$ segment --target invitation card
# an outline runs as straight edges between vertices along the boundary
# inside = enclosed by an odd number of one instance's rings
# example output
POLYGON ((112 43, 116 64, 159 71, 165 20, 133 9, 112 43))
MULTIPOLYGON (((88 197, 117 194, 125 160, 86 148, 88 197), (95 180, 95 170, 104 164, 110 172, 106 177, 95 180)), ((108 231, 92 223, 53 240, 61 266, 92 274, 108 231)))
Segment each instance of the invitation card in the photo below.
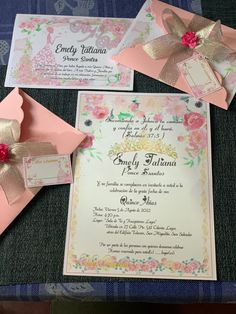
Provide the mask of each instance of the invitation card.
POLYGON ((71 189, 64 268, 64 275, 132 277, 211 280, 216 279, 212 186, 210 128, 209 107, 207 103, 197 100, 191 96, 178 94, 144 94, 104 92, 80 92, 78 100, 77 125, 87 136, 74 157, 74 183, 71 189))
POLYGON ((5 85, 9 87, 16 86, 20 87, 51 88, 88 89, 102 89, 133 90, 133 70, 118 64, 111 60, 115 50, 129 27, 131 23, 132 19, 116 18, 80 17, 17 14, 14 27, 12 43, 5 85))

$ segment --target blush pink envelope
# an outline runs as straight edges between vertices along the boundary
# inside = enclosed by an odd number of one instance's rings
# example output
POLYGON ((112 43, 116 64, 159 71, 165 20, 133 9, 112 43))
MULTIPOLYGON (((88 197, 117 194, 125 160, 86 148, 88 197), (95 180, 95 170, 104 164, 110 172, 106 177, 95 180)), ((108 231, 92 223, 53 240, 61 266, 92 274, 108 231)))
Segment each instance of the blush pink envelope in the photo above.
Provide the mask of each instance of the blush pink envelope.
MULTIPOLYGON (((51 142, 56 147, 58 154, 71 154, 78 146, 85 137, 85 135, 74 128, 48 110, 20 89, 16 88, 0 103, 0 118, 18 120, 21 125, 21 136, 20 140, 21 142, 29 140, 32 141, 51 142)), ((22 196, 17 201, 10 205, 9 206, 4 193, 0 185, 0 235, 7 227, 24 208, 32 199, 34 196, 30 190, 26 190, 22 196)))
MULTIPOLYGON (((155 79, 158 79, 160 73, 167 59, 154 60, 144 51, 141 44, 138 44, 133 47, 122 49, 119 55, 113 56, 113 60, 119 63, 138 71, 147 75, 155 79)), ((151 4, 151 13, 155 16, 156 22, 163 30, 166 34, 162 21, 162 13, 164 9, 168 8, 172 10, 179 15, 187 26, 193 18, 194 14, 159 1, 157 0, 153 0, 151 4)), ((223 85, 221 89, 201 98, 207 102, 212 103, 227 110, 229 106, 229 102, 227 102, 227 92, 223 85)), ((231 48, 236 51, 236 30, 226 26, 222 25, 222 30, 224 39, 224 43, 231 48)), ((187 84, 184 78, 180 74, 179 78, 174 87, 175 87, 189 94, 193 94, 190 88, 187 84)), ((222 78, 219 73, 215 72, 218 79, 222 86, 222 78)))

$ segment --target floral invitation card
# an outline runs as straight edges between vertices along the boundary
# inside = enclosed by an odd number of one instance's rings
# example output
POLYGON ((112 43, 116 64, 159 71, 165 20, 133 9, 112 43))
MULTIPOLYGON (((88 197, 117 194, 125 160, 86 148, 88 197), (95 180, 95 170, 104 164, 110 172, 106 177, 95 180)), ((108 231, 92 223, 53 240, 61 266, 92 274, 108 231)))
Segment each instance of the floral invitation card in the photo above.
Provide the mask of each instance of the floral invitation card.
POLYGON ((12 44, 8 68, 6 78, 5 86, 48 88, 93 89, 106 89, 129 90, 133 90, 133 70, 117 64, 111 60, 115 50, 131 23, 132 19, 116 18, 104 18, 62 16, 34 15, 18 14, 15 21, 12 44))
POLYGON ((209 108, 207 103, 201 102, 188 95, 172 94, 144 94, 104 92, 80 92, 78 101, 77 126, 88 135, 74 157, 74 183, 71 190, 64 267, 64 275, 163 278, 181 279, 216 280, 216 270, 212 190, 211 155, 209 108))

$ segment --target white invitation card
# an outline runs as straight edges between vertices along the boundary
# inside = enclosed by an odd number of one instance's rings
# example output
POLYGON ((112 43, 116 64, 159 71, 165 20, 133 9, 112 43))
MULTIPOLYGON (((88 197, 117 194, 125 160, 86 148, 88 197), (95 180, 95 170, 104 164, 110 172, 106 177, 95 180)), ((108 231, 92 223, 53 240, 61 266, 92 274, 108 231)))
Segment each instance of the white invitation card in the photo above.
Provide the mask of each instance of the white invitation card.
POLYGON ((145 94, 102 92, 80 92, 78 100, 77 125, 87 136, 74 157, 74 183, 71 189, 64 267, 64 275, 133 277, 210 280, 216 280, 216 272, 211 163, 210 121, 208 104, 183 94, 145 94))
POLYGON ((111 60, 115 50, 129 27, 131 23, 132 19, 116 18, 84 17, 17 14, 14 27, 12 44, 5 84, 8 87, 53 88, 68 89, 100 89, 133 90, 133 70, 127 68, 118 64, 111 60))

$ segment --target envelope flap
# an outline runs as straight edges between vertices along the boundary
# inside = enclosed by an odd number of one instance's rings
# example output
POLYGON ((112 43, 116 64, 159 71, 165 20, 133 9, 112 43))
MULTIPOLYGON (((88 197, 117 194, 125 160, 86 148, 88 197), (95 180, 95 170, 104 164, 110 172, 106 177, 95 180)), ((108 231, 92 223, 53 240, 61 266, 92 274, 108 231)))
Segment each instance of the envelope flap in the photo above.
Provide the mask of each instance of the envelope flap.
POLYGON ((22 96, 20 94, 19 88, 14 88, 11 93, 9 93, 7 97, 4 98, 0 104, 0 118, 9 119, 14 119, 18 121, 21 124, 24 118, 24 111, 22 110, 23 100, 22 96))
MULTIPOLYGON (((155 16, 156 20, 156 22, 163 30, 166 34, 166 31, 162 22, 162 12, 166 9, 168 8, 175 12, 175 13, 179 15, 186 25, 188 26, 195 14, 192 13, 187 11, 173 6, 156 0, 152 0, 151 7, 151 11, 154 16, 155 16)), ((230 27, 223 25, 221 25, 224 39, 224 41, 228 46, 234 50, 236 50, 236 39, 235 41, 236 34, 236 30, 230 27)), ((209 19, 202 17, 200 18, 210 22, 214 22, 209 19)))
POLYGON ((58 153, 71 153, 79 144, 85 137, 83 133, 77 130, 73 127, 43 106, 27 94, 22 90, 20 90, 20 95, 22 96, 23 100, 22 108, 24 112, 24 119, 21 126, 21 141, 33 140, 34 141, 50 141, 56 146, 58 153))

